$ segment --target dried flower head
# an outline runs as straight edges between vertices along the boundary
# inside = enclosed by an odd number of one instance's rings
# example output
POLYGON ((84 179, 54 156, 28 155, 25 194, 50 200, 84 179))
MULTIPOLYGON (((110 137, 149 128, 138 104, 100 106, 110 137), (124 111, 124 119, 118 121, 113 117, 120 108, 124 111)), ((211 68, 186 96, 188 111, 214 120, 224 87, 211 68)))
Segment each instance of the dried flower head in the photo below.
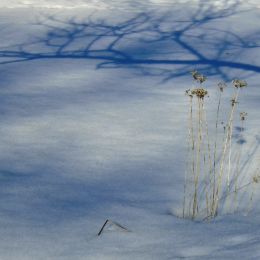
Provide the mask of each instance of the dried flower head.
POLYGON ((218 86, 221 92, 223 92, 224 88, 226 88, 227 84, 226 86, 226 83, 222 82, 220 82, 219 81, 218 86))
POLYGON ((234 87, 238 88, 242 88, 247 86, 247 82, 242 80, 236 79, 235 78, 232 82, 234 86, 234 87))
POLYGON ((198 71, 195 70, 191 72, 192 76, 194 79, 195 80, 201 84, 202 83, 205 81, 206 81, 206 77, 198 72, 198 71))
POLYGON ((202 99, 208 94, 207 90, 206 90, 202 88, 197 88, 192 90, 191 89, 191 93, 192 95, 196 95, 198 98, 202 99))
POLYGON ((234 97, 233 99, 232 97, 231 102, 232 107, 236 104, 238 103, 234 97))
POLYGON ((190 96, 188 97, 193 98, 193 94, 192 94, 190 89, 188 89, 185 91, 185 95, 190 96))
POLYGON ((252 178, 254 183, 259 183, 260 181, 260 175, 254 175, 253 178, 252 178))
POLYGON ((242 112, 241 111, 240 116, 241 121, 244 121, 246 119, 247 113, 246 112, 242 112))

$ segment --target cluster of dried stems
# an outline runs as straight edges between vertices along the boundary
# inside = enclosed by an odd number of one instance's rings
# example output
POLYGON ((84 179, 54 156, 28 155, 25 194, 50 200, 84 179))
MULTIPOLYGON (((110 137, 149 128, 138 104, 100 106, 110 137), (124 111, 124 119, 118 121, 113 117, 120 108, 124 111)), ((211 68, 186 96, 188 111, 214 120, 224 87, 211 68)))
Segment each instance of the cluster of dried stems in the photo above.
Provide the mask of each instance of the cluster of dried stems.
MULTIPOLYGON (((223 128, 222 139, 219 136, 220 115, 222 102, 222 95, 226 87, 225 83, 218 83, 219 96, 216 115, 215 128, 215 133, 210 137, 205 106, 205 97, 208 97, 208 91, 203 87, 203 83, 207 80, 205 76, 196 71, 192 71, 192 77, 199 83, 199 88, 190 89, 186 90, 186 94, 189 98, 190 103, 189 116, 189 146, 188 167, 185 177, 183 207, 183 217, 194 219, 210 219, 218 216, 220 205, 230 203, 229 208, 234 210, 238 205, 238 193, 242 190, 251 185, 255 186, 260 180, 260 176, 257 172, 252 176, 249 182, 243 183, 239 182, 241 171, 240 167, 241 153, 242 148, 240 148, 235 157, 235 162, 233 159, 232 143, 234 119, 238 104, 238 100, 241 89, 247 86, 247 82, 237 79, 233 80, 234 94, 231 100, 229 115, 225 125, 222 120, 223 128), (233 169, 232 165, 236 165, 235 170, 233 169), (222 140, 221 144, 218 139, 222 140)), ((247 113, 241 111, 240 115, 241 127, 242 132, 247 113)), ((249 199, 252 205, 254 189, 253 188, 249 199)))

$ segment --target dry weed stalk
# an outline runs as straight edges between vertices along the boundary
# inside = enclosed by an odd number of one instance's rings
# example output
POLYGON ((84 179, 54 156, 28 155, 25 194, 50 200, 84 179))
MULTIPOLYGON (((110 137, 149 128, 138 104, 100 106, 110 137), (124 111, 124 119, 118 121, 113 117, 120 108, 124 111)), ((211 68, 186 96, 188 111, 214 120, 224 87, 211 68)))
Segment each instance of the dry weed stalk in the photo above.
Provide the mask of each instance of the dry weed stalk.
MULTIPOLYGON (((219 121, 219 117, 221 104, 222 96, 223 93, 225 88, 227 87, 225 83, 224 82, 220 82, 218 85, 219 89, 219 96, 217 110, 215 126, 215 137, 214 146, 213 165, 213 177, 211 191, 211 205, 210 214, 214 213, 213 212, 213 207, 215 199, 216 187, 216 176, 217 150, 218 131, 219 121)), ((225 128, 224 129, 225 131, 225 128)))
MULTIPOLYGON (((238 206, 238 191, 239 185, 238 187, 239 182, 238 181, 241 173, 240 164, 241 155, 242 153, 243 138, 241 135, 240 138, 242 138, 242 140, 239 140, 240 144, 240 148, 238 151, 238 153, 236 163, 236 167, 234 177, 234 193, 233 206, 235 212, 238 206)), ((247 115, 247 113, 245 112, 241 112, 240 115, 240 123, 241 123, 240 127, 240 131, 241 133, 243 132, 245 128, 244 127, 244 123, 246 119, 247 115)))
MULTIPOLYGON (((185 171, 184 193, 183 204, 183 219, 186 215, 186 204, 187 196, 188 196, 187 192, 191 192, 189 190, 188 184, 189 178, 190 177, 188 174, 189 172, 189 165, 191 161, 191 173, 194 178, 195 174, 195 157, 194 153, 195 145, 194 135, 193 122, 193 94, 191 94, 191 90, 189 88, 187 91, 186 89, 186 94, 189 98, 189 141, 188 145, 189 151, 188 150, 189 155, 187 158, 187 169, 188 171, 185 171)), ((190 209, 190 204, 188 207, 189 211, 190 209)), ((190 214, 190 213, 191 212, 187 213, 190 214)))
POLYGON ((205 157, 203 149, 203 127, 205 119, 203 115, 204 105, 204 98, 208 93, 201 85, 207 78, 196 71, 193 71, 192 74, 193 78, 200 84, 200 87, 191 90, 187 90, 186 93, 190 99, 190 105, 189 128, 189 138, 190 150, 191 156, 189 156, 191 163, 191 174, 187 178, 192 180, 193 187, 189 187, 189 191, 187 191, 187 185, 185 185, 185 190, 183 206, 183 216, 187 216, 187 215, 193 219, 195 219, 199 211, 200 206, 198 202, 200 178, 201 176, 201 158, 205 157), (197 117, 195 120, 196 130, 196 134, 193 124, 193 97, 197 97, 197 117), (186 199, 188 195, 189 201, 188 209, 186 214, 186 199), (190 195, 190 190, 193 190, 190 195))
MULTIPOLYGON (((232 142, 234 118, 239 96, 240 89, 247 86, 247 82, 236 79, 232 82, 236 92, 231 100, 231 107, 227 123, 224 127, 224 134, 221 152, 219 156, 219 161, 217 161, 218 145, 217 146, 219 123, 220 125, 220 115, 222 100, 222 94, 226 85, 225 83, 219 83, 219 97, 218 101, 215 125, 215 136, 213 151, 211 148, 211 142, 204 100, 209 92, 201 85, 206 81, 206 77, 196 71, 192 71, 191 73, 194 80, 200 84, 199 88, 188 89, 185 94, 190 98, 189 107, 189 154, 188 158, 189 170, 185 176, 183 210, 183 217, 195 219, 204 215, 205 219, 209 219, 217 216, 219 208, 219 203, 227 200, 233 192, 237 197, 237 192, 247 187, 260 181, 259 176, 253 178, 252 181, 239 187, 237 180, 240 172, 239 168, 241 154, 237 155, 236 170, 234 174, 231 167, 232 149, 232 142), (193 101, 196 96, 196 103, 197 116, 194 116, 193 101)), ((241 125, 241 129, 244 129, 244 123, 247 113, 240 113, 241 125)), ((250 201, 252 200, 254 192, 252 192, 250 201)))
POLYGON ((247 82, 236 79, 234 81, 233 79, 233 84, 236 90, 234 96, 231 100, 231 109, 228 121, 226 135, 221 155, 220 163, 220 167, 217 180, 216 187, 215 195, 212 207, 212 216, 216 216, 218 214, 219 200, 221 192, 222 186, 223 176, 224 172, 224 168, 226 160, 227 152, 229 153, 228 160, 227 184, 228 193, 230 193, 230 181, 231 161, 232 145, 233 123, 234 113, 238 102, 239 92, 241 88, 247 86, 247 82))

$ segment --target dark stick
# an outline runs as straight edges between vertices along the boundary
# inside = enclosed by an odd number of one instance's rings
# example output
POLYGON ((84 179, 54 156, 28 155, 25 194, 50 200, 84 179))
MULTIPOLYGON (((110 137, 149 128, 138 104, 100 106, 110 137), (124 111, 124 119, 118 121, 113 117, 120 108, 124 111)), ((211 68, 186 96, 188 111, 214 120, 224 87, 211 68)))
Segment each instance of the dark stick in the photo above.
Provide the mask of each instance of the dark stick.
POLYGON ((110 221, 107 219, 100 230, 98 234, 99 237, 103 231, 103 230, 108 222, 110 221))

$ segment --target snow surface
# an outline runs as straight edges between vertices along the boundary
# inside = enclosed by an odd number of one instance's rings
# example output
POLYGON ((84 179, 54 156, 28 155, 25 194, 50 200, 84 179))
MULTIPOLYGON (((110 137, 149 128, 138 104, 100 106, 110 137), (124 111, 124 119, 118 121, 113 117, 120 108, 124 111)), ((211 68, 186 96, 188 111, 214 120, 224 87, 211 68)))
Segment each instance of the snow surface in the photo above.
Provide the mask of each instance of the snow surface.
MULTIPOLYGON (((0 169, 0 260, 81 259, 93 260, 156 259, 260 259, 260 222, 259 187, 255 197, 254 210, 246 215, 247 201, 241 201, 240 211, 229 215, 224 213, 211 222, 194 222, 175 217, 181 206, 185 167, 188 101, 184 94, 186 89, 195 86, 190 77, 191 69, 198 69, 208 76, 207 86, 212 98, 207 104, 209 111, 209 122, 213 122, 216 105, 214 88, 220 80, 229 81, 237 77, 247 80, 249 87, 241 94, 240 109, 248 112, 246 143, 243 147, 243 170, 245 174, 255 171, 259 158, 260 42, 258 1, 158 1, 94 1, 0 0, 0 76, 1 80, 0 169), (117 222, 128 228, 132 232, 124 232, 112 226, 98 237, 97 233, 107 218, 117 222)), ((228 104, 230 94, 228 90, 224 97, 228 104)))
MULTIPOLYGON (((0 7, 15 8, 25 7, 44 8, 60 8, 64 9, 79 8, 89 8, 94 7, 95 9, 100 8, 104 9, 115 8, 123 8, 123 9, 135 6, 137 10, 140 6, 144 6, 148 7, 155 6, 156 8, 159 6, 161 7, 165 5, 170 6, 177 4, 199 4, 202 0, 141 0, 143 1, 137 0, 113 0, 111 1, 105 0, 48 0, 1 0, 0 7)), ((209 3, 214 6, 220 6, 224 7, 231 4, 238 2, 237 0, 229 0, 225 1, 221 0, 209 0, 204 3, 209 3)), ((255 5, 256 7, 260 7, 259 0, 247 0, 245 1, 241 1, 241 3, 247 3, 245 4, 255 5)))

